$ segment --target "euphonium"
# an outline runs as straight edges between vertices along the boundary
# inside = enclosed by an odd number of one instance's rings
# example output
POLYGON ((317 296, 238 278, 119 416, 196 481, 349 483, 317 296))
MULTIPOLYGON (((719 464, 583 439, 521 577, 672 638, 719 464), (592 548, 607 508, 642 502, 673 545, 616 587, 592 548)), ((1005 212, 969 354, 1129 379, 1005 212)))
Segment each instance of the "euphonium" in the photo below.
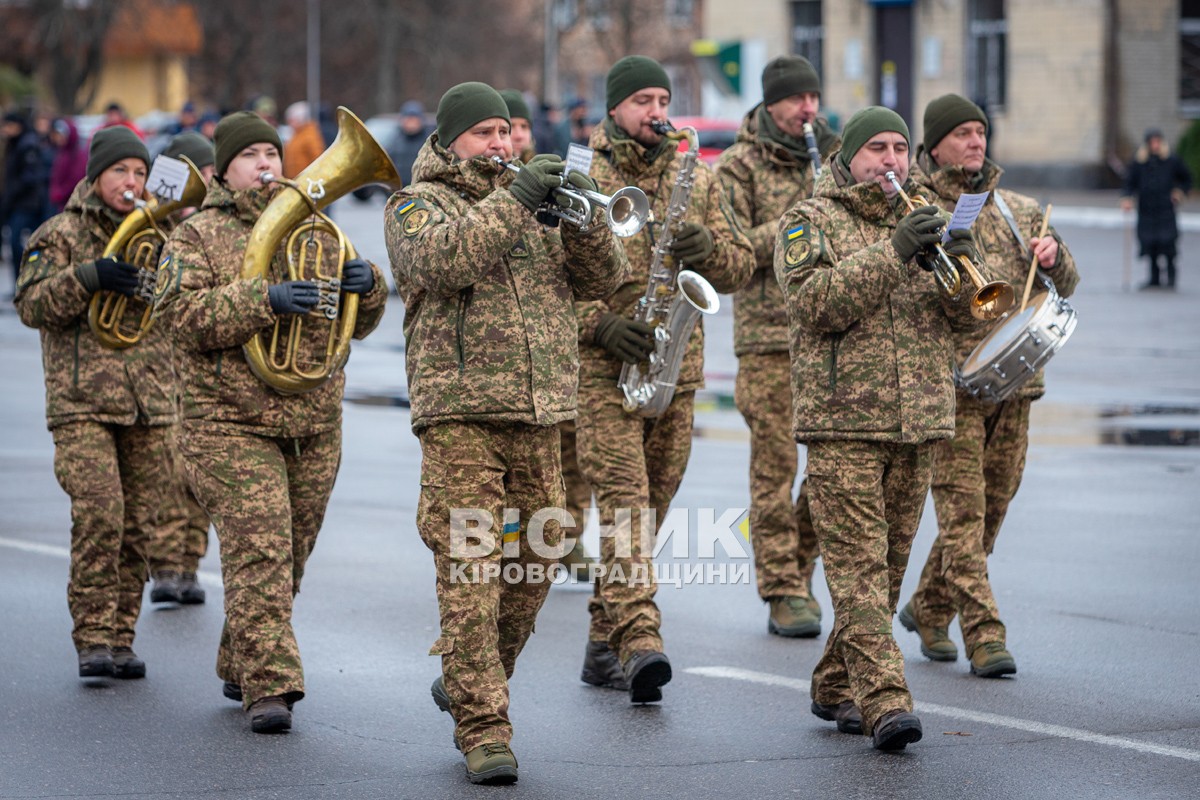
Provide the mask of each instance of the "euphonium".
POLYGON ((291 189, 278 192, 270 201, 250 233, 243 259, 242 278, 269 277, 270 264, 282 243, 286 248, 288 280, 310 280, 318 284, 321 298, 313 312, 277 321, 268 335, 257 333, 243 348, 248 364, 257 377, 283 394, 308 392, 324 384, 347 361, 357 313, 358 294, 342 294, 340 288, 342 265, 358 257, 354 247, 322 209, 341 196, 369 183, 380 183, 396 191, 402 182, 389 156, 352 112, 344 107, 338 107, 338 133, 333 143, 292 181, 263 172, 262 183, 279 182, 291 189), (304 324, 314 313, 328 321, 329 329, 318 354, 301 353, 301 343, 314 337, 302 336, 304 324), (336 268, 324 268, 326 239, 332 238, 337 245, 336 268))
MULTIPOLYGON (((990 320, 1000 317, 1013 305, 1015 294, 1011 285, 1002 281, 985 282, 978 268, 970 259, 963 255, 951 257, 940 243, 934 246, 932 254, 923 254, 932 261, 934 275, 940 289, 951 298, 957 296, 962 288, 962 274, 966 275, 972 286, 973 293, 970 302, 970 311, 977 319, 990 320)), ((894 172, 888 171, 885 176, 897 190, 910 212, 919 206, 904 191, 894 172)), ((924 198, 918 198, 924 204, 924 198)))
MULTIPOLYGON (((649 217, 649 200, 640 188, 633 186, 624 187, 609 197, 595 191, 570 187, 565 184, 553 190, 551 194, 563 196, 569 200, 569 205, 562 206, 554 202, 544 203, 538 210, 551 216, 559 218, 576 227, 584 229, 591 223, 593 204, 606 210, 606 223, 614 235, 625 238, 635 235, 645 224, 649 217)), ((497 156, 493 156, 491 160, 510 171, 521 172, 520 167, 497 156)))
POLYGON ((648 418, 658 417, 667 409, 675 393, 676 383, 691 333, 700 314, 715 314, 719 308, 719 297, 709 282, 696 272, 679 268, 670 252, 679 228, 684 223, 694 181, 693 176, 699 152, 697 131, 689 126, 677 131, 666 121, 651 123, 657 133, 677 141, 686 138, 690 143, 674 182, 662 229, 656 241, 646 290, 634 313, 634 320, 650 325, 654 330, 655 349, 646 363, 624 364, 618 384, 624 396, 624 411, 648 418))
POLYGON ((94 293, 89 303, 88 325, 103 345, 111 349, 125 349, 139 342, 152 325, 154 290, 161 249, 167 237, 157 223, 175 211, 202 203, 208 187, 196 166, 185 157, 180 157, 189 169, 181 200, 160 202, 156 198, 146 201, 134 198, 128 192, 125 200, 133 200, 137 207, 126 216, 105 247, 101 258, 117 258, 139 268, 139 286, 132 298, 113 291, 101 291, 94 293), (130 306, 129 300, 136 300, 143 306, 140 312, 130 306))

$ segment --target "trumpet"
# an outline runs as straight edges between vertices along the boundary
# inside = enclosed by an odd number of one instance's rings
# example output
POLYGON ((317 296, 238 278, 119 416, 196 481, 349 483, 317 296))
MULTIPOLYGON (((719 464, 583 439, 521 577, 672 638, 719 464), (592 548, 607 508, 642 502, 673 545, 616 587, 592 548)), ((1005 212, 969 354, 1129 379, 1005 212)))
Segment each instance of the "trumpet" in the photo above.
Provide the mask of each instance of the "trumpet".
MULTIPOLYGON (((562 196, 569 200, 570 205, 565 207, 553 202, 548 202, 539 207, 539 212, 558 218, 581 229, 586 229, 592 217, 593 205, 606 209, 605 222, 615 236, 629 238, 639 232, 648 220, 650 208, 648 199, 642 190, 633 186, 624 187, 609 197, 593 190, 567 188, 565 175, 560 186, 552 190, 552 194, 562 196)), ((504 168, 519 174, 521 167, 494 155, 491 160, 504 168)))
MULTIPOLYGON (((977 267, 964 254, 952 258, 938 242, 933 248, 934 254, 921 254, 932 260, 934 275, 940 289, 949 297, 956 297, 963 287, 963 274, 974 289, 969 305, 972 315, 981 320, 991 320, 1000 317, 1013 305, 1015 294, 1011 285, 1002 281, 986 282, 977 267)), ((905 193, 894 172, 889 171, 884 176, 895 188, 911 213, 918 205, 905 193)), ((924 205, 924 198, 918 198, 924 205)))

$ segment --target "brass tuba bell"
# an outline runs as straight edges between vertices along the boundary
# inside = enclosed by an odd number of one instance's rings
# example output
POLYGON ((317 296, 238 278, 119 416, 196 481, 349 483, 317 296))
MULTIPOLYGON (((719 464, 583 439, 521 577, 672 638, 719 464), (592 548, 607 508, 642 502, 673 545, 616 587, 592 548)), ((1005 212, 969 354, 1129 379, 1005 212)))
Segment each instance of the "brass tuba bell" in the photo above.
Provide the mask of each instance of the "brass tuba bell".
POLYGON ((110 349, 125 349, 139 342, 152 325, 154 292, 160 253, 167 236, 157 224, 175 211, 202 204, 208 187, 196 166, 187 157, 179 157, 188 167, 188 175, 181 199, 162 203, 153 198, 148 201, 132 198, 137 205, 124 219, 105 247, 101 258, 117 258, 139 268, 139 288, 131 298, 113 291, 97 291, 89 302, 88 324, 102 345, 110 349), (129 301, 140 303, 140 310, 129 301))
POLYGON ((333 143, 292 181, 263 173, 262 183, 278 182, 290 188, 273 196, 250 233, 243 259, 242 278, 269 277, 270 264, 282 244, 286 247, 287 280, 309 280, 317 283, 322 298, 310 314, 290 316, 275 323, 269 334, 257 333, 242 349, 253 373, 282 394, 306 393, 324 384, 348 360, 359 300, 358 295, 340 293, 341 268, 347 260, 358 258, 354 247, 322 209, 340 197, 364 185, 377 182, 397 191, 402 183, 393 162, 355 114, 344 107, 338 107, 338 133, 333 143), (325 268, 325 242, 331 238, 337 247, 336 266, 325 268), (328 332, 315 337, 304 328, 312 319, 324 319, 328 332), (305 352, 304 344, 316 346, 316 352, 305 352))

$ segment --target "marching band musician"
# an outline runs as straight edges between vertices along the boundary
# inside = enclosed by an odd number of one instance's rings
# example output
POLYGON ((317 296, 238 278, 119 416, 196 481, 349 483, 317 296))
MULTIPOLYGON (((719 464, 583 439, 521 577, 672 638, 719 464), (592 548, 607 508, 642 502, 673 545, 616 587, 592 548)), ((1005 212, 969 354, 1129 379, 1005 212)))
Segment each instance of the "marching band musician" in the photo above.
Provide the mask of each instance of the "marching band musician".
MULTIPOLYGON (((335 480, 341 456, 341 406, 345 374, 339 369, 317 388, 300 394, 282 394, 254 374, 242 346, 278 321, 305 315, 318 304, 320 288, 312 280, 280 280, 282 258, 277 252, 268 277, 241 278, 243 258, 252 228, 277 192, 293 190, 261 182, 262 173, 280 176, 282 147, 277 131, 257 114, 242 111, 223 117, 215 130, 215 174, 201 211, 180 223, 167 242, 159 278, 157 313, 173 333, 182 385, 183 424, 180 445, 189 484, 217 529, 227 612, 216 664, 226 698, 241 701, 255 733, 273 733, 291 728, 291 705, 305 696, 303 669, 291 621, 293 601, 317 536, 335 480)), ((360 295, 353 337, 363 338, 377 325, 384 311, 387 288, 381 272, 366 261, 351 259, 343 265, 341 292, 360 295)))
MULTIPOLYGON (((580 350, 580 415, 576 425, 580 469, 594 491, 600 516, 603 571, 589 605, 591 619, 582 677, 588 684, 628 689, 632 703, 661 701, 661 687, 671 679, 671 665, 663 650, 652 560, 653 538, 683 477, 690 453, 695 389, 703 387, 703 326, 697 324, 686 347, 674 397, 663 415, 651 420, 626 412, 618 382, 623 365, 643 361, 655 348, 652 329, 632 316, 645 291, 657 236, 666 235, 660 223, 651 223, 624 243, 632 266, 631 278, 603 299, 577 302, 580 350), (654 532, 641 530, 644 509, 656 513, 654 532)), ((664 220, 680 166, 677 141, 655 131, 651 124, 665 122, 672 91, 669 76, 659 63, 645 56, 627 56, 612 66, 606 77, 607 118, 592 131, 590 145, 595 151, 591 173, 605 195, 631 184, 646 192, 656 219, 664 220)), ((673 258, 707 278, 718 292, 730 292, 743 285, 754 269, 754 252, 735 222, 714 172, 697 161, 687 214, 670 251, 673 258)))
MULTIPOLYGON (((976 399, 963 389, 957 391, 954 439, 937 443, 934 449, 932 491, 940 531, 925 565, 918 588, 898 616, 904 627, 920 635, 922 653, 934 661, 955 661, 958 649, 948 636, 948 627, 957 614, 972 674, 982 677, 999 677, 1017 672, 1015 661, 1006 647, 1006 634, 988 578, 987 562, 1009 505, 1018 489, 1025 463, 1031 402, 1046 392, 1041 369, 1012 396, 997 404, 976 399)), ((992 192, 973 228, 994 279, 1012 283, 1019 298, 1024 290, 1032 253, 1042 273, 1051 278, 1060 296, 1071 296, 1080 278, 1073 259, 1053 229, 1039 237, 1044 215, 1035 199, 997 187, 1003 170, 986 156, 988 121, 981 108, 963 97, 949 93, 932 101, 925 110, 923 144, 917 149, 912 177, 941 208, 952 211, 963 193, 992 192), (1028 251, 1010 227, 1009 219, 1028 238, 1028 251)), ((989 331, 982 328, 955 332, 955 346, 958 363, 969 355, 989 331)))
POLYGON ((511 750, 508 682, 550 586, 544 575, 560 542, 559 520, 546 521, 537 542, 535 511, 563 506, 558 423, 575 415, 578 349, 572 299, 606 296, 625 280, 629 265, 610 231, 596 219, 586 231, 565 222, 555 228, 542 226, 535 215, 564 179, 576 188, 596 188, 587 175, 566 169, 558 155, 539 155, 521 167, 515 178, 492 159, 511 159, 509 110, 498 92, 484 83, 468 82, 449 89, 438 104, 436 132, 428 138, 413 167, 413 183, 391 197, 385 212, 385 235, 396 285, 406 307, 405 332, 413 427, 422 449, 421 495, 417 516, 418 534, 433 553, 442 633, 429 652, 441 657, 442 674, 431 687, 435 703, 455 719, 455 743, 464 755, 467 777, 472 783, 497 784, 517 781, 517 761, 511 750), (470 552, 456 533, 455 510, 470 509, 488 516, 471 534, 480 540, 470 552))
POLYGON ((796 201, 812 196, 819 165, 814 163, 805 140, 805 123, 810 126, 822 159, 841 142, 826 120, 819 117, 821 86, 815 68, 801 56, 781 56, 768 63, 762 74, 763 101, 746 115, 736 141, 718 160, 717 171, 728 190, 735 215, 754 248, 757 267, 749 283, 734 295, 734 349, 739 361, 734 399, 750 430, 750 531, 759 596, 769 605, 768 632, 784 637, 816 637, 820 632, 821 610, 811 591, 818 547, 809 512, 807 484, 802 483, 794 504, 791 496, 799 462, 796 442, 790 434, 791 400, 789 343, 786 306, 773 269, 775 242, 780 218, 796 201))
MULTIPOLYGON (((948 299, 915 258, 940 241, 943 222, 935 206, 920 206, 909 212, 888 177, 891 172, 902 186, 909 173, 909 131, 903 120, 890 109, 874 106, 855 113, 844 127, 842 146, 819 181, 815 197, 796 204, 781 220, 775 251, 775 271, 788 303, 793 379, 793 433, 806 446, 810 508, 834 608, 834 626, 811 680, 813 714, 836 723, 840 732, 869 734, 878 750, 897 750, 922 737, 904 676, 903 658, 890 632, 901 583, 930 482, 933 441, 953 435, 952 325, 974 325, 967 302, 948 299)), ((976 256, 969 231, 955 230, 944 250, 951 255, 976 256)))
POLYGON ((156 524, 165 486, 162 476, 170 474, 169 436, 176 417, 174 384, 167 339, 162 330, 153 326, 136 346, 110 350, 89 330, 88 309, 95 292, 104 291, 132 297, 139 291, 139 268, 115 258, 100 258, 118 227, 143 196, 150 160, 145 144, 129 128, 120 126, 97 131, 89 147, 86 176, 75 188, 63 212, 45 222, 31 237, 26 247, 14 302, 23 323, 40 331, 45 378, 47 423, 55 443, 55 475, 72 502, 71 564, 68 597, 80 677, 142 678, 147 668, 132 648, 147 572, 146 547, 156 524))

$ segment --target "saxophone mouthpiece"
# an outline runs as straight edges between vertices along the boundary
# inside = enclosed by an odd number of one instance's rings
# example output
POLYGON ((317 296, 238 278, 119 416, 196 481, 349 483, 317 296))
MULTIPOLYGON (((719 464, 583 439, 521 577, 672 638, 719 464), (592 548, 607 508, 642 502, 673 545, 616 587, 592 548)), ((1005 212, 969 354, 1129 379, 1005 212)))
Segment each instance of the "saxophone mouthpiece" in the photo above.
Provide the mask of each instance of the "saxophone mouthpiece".
POLYGON ((652 120, 649 125, 654 131, 660 135, 665 135, 676 130, 669 120, 652 120))

